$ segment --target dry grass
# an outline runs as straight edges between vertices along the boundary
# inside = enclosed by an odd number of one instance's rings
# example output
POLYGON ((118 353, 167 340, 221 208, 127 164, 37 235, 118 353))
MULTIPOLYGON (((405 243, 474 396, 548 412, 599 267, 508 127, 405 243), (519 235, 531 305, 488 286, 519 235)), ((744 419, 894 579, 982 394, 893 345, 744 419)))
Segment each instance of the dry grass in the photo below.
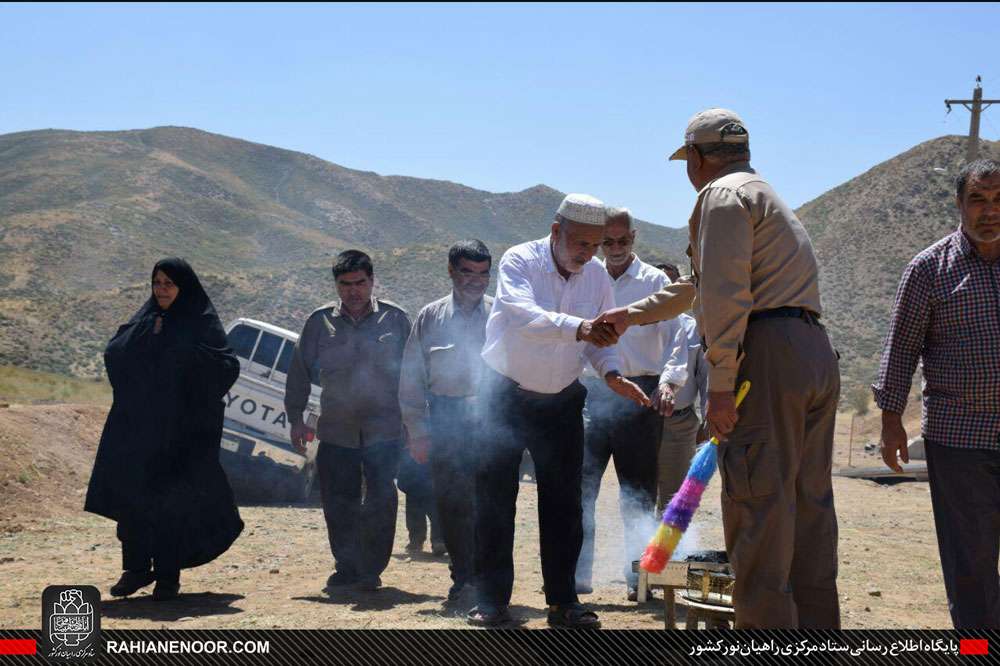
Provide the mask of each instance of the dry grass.
POLYGON ((11 366, 0 366, 0 400, 18 403, 63 402, 111 405, 111 387, 106 380, 88 380, 51 373, 35 371, 11 366))

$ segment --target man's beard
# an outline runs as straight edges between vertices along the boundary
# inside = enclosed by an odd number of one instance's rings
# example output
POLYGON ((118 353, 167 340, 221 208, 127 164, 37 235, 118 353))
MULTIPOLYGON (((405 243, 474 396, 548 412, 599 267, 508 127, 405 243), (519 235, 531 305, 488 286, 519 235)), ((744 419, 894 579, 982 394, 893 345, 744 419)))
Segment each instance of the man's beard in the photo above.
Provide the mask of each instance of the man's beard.
POLYGON ((553 244, 553 255, 558 265, 565 270, 571 273, 580 273, 587 262, 577 263, 576 259, 569 254, 562 246, 561 241, 553 244))

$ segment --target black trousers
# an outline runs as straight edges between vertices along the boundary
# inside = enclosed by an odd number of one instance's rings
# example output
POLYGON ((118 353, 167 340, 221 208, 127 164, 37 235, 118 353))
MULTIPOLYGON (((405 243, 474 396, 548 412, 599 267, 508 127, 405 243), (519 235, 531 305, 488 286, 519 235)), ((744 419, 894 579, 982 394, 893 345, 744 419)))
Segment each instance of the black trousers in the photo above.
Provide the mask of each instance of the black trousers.
POLYGON ((129 526, 123 522, 119 522, 116 529, 116 534, 121 542, 122 550, 123 569, 128 571, 145 572, 155 567, 156 579, 171 582, 179 581, 180 570, 176 563, 175 558, 167 554, 154 558, 153 553, 153 535, 149 525, 137 526, 129 526))
POLYGON ((420 545, 426 542, 429 522, 432 544, 441 541, 441 527, 435 500, 430 464, 418 464, 407 452, 401 452, 397 484, 399 491, 406 495, 405 520, 410 544, 420 545))
POLYGON ((430 432, 432 444, 430 462, 437 512, 443 538, 451 560, 450 568, 453 582, 464 584, 474 579, 475 542, 476 478, 478 435, 481 431, 475 419, 475 403, 468 400, 431 395, 430 404, 430 432))
POLYGON ((952 621, 956 629, 1000 629, 1000 576, 997 569, 1000 556, 1000 450, 963 449, 925 441, 931 497, 943 575, 952 621))
POLYGON ((400 449, 400 441, 390 441, 354 448, 336 446, 327 442, 321 442, 317 455, 317 468, 329 541, 338 572, 356 576, 380 575, 389 562, 394 540, 398 502, 394 479, 397 471, 400 449), (361 489, 362 473, 364 477, 366 491, 363 499, 361 489))
POLYGON ((513 554, 516 502, 519 486, 519 470, 523 451, 526 447, 534 460, 537 486, 540 553, 546 600, 549 605, 576 602, 574 574, 582 540, 580 487, 583 443, 582 413, 586 390, 577 380, 558 394, 538 394, 522 390, 511 380, 487 368, 482 384, 479 402, 483 423, 476 478, 477 515, 476 520, 476 542, 479 602, 482 606, 500 608, 509 606, 514 580, 513 554))
MULTIPOLYGON (((609 462, 612 457, 619 484, 619 507, 624 526, 624 554, 623 573, 628 583, 635 586, 639 575, 632 572, 631 562, 638 559, 657 526, 655 508, 657 488, 658 454, 664 419, 653 409, 636 405, 611 391, 603 380, 587 381, 588 392, 585 415, 585 441, 582 476, 583 543, 576 571, 576 580, 581 584, 591 584, 595 546, 595 521, 596 503, 602 479, 609 462)), ((659 377, 653 376, 629 377, 649 395, 656 389, 659 377)))

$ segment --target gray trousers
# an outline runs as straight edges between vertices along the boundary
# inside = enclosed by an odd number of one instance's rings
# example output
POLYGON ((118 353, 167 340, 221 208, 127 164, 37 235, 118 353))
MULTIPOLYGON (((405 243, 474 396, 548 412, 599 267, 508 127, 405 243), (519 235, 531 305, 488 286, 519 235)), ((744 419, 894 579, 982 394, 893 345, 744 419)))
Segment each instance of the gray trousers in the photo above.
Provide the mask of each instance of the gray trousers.
POLYGON ((739 411, 739 422, 719 448, 719 466, 723 488, 722 513, 726 547, 736 578, 734 598, 737 628, 754 629, 791 628, 840 629, 840 615, 836 581, 838 532, 831 477, 834 426, 840 387, 838 360, 823 326, 797 318, 775 318, 749 322, 744 339, 745 356, 736 381, 750 380, 753 386, 739 411))
POLYGON ((931 498, 944 580, 952 621, 956 629, 1000 629, 1000 576, 997 569, 1000 556, 1000 450, 962 449, 925 441, 931 498))
POLYGON ((688 471, 696 446, 697 432, 700 424, 692 406, 663 419, 663 427, 658 456, 658 484, 657 515, 661 516, 673 495, 678 491, 688 471))

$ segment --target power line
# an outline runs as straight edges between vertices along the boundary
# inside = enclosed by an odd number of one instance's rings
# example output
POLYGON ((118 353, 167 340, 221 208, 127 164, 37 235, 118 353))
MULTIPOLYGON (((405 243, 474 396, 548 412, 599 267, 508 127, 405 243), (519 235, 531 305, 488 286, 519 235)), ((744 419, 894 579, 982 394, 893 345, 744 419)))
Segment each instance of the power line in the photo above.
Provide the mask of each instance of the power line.
POLYGON ((982 111, 995 103, 1000 103, 1000 100, 983 100, 982 95, 981 76, 976 76, 976 86, 973 91, 973 99, 965 100, 945 99, 945 105, 950 113, 952 104, 962 104, 971 114, 969 136, 966 157, 966 162, 972 162, 977 158, 979 141, 980 119, 982 111))

